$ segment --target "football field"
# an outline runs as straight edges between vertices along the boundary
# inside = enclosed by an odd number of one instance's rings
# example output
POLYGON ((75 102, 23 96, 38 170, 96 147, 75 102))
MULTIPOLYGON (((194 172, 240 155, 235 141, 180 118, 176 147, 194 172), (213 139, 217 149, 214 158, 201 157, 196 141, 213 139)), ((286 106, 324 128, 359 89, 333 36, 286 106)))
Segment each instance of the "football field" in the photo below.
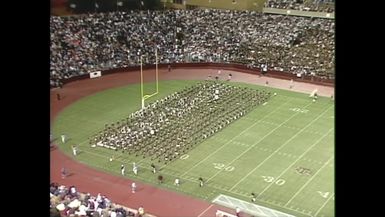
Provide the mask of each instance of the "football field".
MULTIPOLYGON (((113 123, 127 117, 141 107, 140 88, 138 84, 115 88, 86 97, 65 108, 57 117, 52 127, 53 137, 58 138, 64 133, 71 139, 66 143, 57 142, 60 149, 72 156, 71 145, 76 144, 80 152, 76 160, 111 174, 120 175, 120 165, 125 163, 127 177, 197 197, 211 202, 220 195, 230 196, 251 203, 251 192, 256 194, 255 204, 295 216, 320 216, 329 217, 334 215, 334 102, 329 98, 321 97, 315 102, 306 94, 241 83, 231 83, 236 85, 258 89, 264 89, 278 94, 270 98, 267 103, 258 107, 203 142, 176 161, 166 165, 151 161, 147 158, 138 157, 99 147, 91 147, 87 138, 104 128, 105 123, 113 123), (134 161, 140 168, 136 177, 131 169, 134 161), (159 171, 154 176, 150 167, 151 162, 155 164, 159 171), (164 175, 164 183, 159 185, 156 177, 160 174, 164 175), (182 181, 180 186, 173 185, 176 177, 182 181), (204 179, 204 187, 199 187, 199 177, 204 179), (108 160, 113 156, 114 161, 108 160)), ((149 102, 164 97, 199 81, 159 81, 160 94, 148 99, 149 102)))

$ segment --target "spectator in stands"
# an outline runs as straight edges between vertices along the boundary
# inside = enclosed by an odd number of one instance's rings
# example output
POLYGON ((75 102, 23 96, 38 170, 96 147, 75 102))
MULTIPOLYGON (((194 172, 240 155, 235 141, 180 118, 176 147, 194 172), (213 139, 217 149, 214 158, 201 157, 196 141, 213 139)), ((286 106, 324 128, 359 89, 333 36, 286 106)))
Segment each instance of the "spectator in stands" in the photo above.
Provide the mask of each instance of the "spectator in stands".
POLYGON ((60 212, 55 208, 50 208, 50 217, 61 217, 60 212))
POLYGON ((236 216, 239 217, 240 217, 240 215, 241 211, 239 207, 236 207, 236 216))
POLYGON ((117 213, 115 211, 111 211, 110 213, 110 217, 117 217, 117 213))
POLYGON ((144 213, 144 209, 141 205, 138 209, 138 217, 142 217, 143 216, 145 212, 144 213))

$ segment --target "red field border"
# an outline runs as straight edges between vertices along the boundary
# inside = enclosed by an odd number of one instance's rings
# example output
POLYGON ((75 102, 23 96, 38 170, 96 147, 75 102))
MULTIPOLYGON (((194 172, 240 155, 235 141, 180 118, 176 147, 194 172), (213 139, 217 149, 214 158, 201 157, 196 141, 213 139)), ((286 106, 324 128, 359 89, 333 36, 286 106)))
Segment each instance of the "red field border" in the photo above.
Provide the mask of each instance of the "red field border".
MULTIPOLYGON (((50 153, 50 180, 68 186, 75 185, 80 192, 88 192, 95 195, 99 193, 104 194, 114 202, 132 208, 136 209, 140 206, 144 207, 145 211, 154 215, 162 217, 184 217, 197 216, 202 217, 215 216, 215 212, 219 209, 235 215, 235 211, 221 206, 212 204, 206 201, 194 198, 190 196, 168 190, 162 189, 143 183, 136 182, 138 186, 138 191, 133 194, 130 187, 132 180, 104 173, 74 160, 73 158, 66 155, 55 147, 50 153), (69 176, 62 180, 60 170, 63 165, 69 170, 69 176)), ((116 70, 112 73, 103 73, 103 76, 95 79, 87 79, 88 75, 69 79, 62 89, 51 89, 50 93, 51 119, 52 124, 55 118, 62 109, 74 102, 88 95, 115 87, 124 86, 131 83, 136 83, 140 81, 140 73, 136 70, 131 69, 125 72, 116 70), (62 100, 57 100, 56 95, 58 92, 61 96, 62 100)), ((165 66, 160 68, 159 73, 159 80, 174 80, 205 79, 210 75, 217 75, 218 68, 207 65, 205 67, 193 68, 189 66, 181 67, 174 67, 169 73, 165 66)), ((243 70, 236 71, 236 68, 219 66, 221 72, 220 79, 226 79, 228 74, 231 72, 233 81, 244 82, 263 85, 269 80, 269 86, 289 89, 289 81, 271 77, 259 76, 259 72, 253 73, 244 73, 243 70)), ((334 93, 334 86, 329 84, 321 86, 307 82, 296 82, 292 90, 302 92, 310 92, 317 87, 319 95, 329 96, 334 93)))

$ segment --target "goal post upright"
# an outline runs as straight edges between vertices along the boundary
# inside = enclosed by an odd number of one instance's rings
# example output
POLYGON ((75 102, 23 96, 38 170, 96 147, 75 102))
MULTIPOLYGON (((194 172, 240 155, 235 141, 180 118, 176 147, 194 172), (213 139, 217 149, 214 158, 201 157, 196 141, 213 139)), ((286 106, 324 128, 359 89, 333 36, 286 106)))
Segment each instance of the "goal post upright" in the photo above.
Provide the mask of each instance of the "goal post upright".
POLYGON ((155 50, 156 64, 156 93, 157 95, 159 91, 158 84, 158 57, 157 52, 157 48, 155 45, 155 50))
POLYGON ((141 88, 141 98, 142 110, 144 107, 144 103, 143 88, 143 70, 142 63, 143 65, 142 60, 142 54, 140 57, 140 68, 141 78, 141 82, 140 86, 141 88))
POLYGON ((156 91, 151 94, 144 94, 144 89, 143 84, 144 86, 143 75, 143 61, 142 54, 140 57, 140 68, 141 80, 140 84, 141 92, 141 108, 144 109, 145 105, 145 100, 149 98, 158 94, 159 92, 159 83, 158 78, 159 80, 158 73, 158 58, 157 49, 155 46, 155 54, 156 60, 155 64, 156 66, 155 75, 156 77, 155 81, 156 87, 156 91))

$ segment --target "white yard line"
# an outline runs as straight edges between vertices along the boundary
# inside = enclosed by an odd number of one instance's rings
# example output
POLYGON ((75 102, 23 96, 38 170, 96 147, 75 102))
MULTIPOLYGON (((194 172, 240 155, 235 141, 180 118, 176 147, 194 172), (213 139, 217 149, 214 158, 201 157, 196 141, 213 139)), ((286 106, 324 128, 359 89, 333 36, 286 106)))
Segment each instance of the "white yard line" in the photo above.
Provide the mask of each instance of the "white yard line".
POLYGON ((314 216, 318 216, 316 215, 323 209, 321 208, 325 208, 324 207, 328 202, 334 195, 334 192, 324 203, 317 211, 314 215, 314 216))
MULTIPOLYGON (((329 129, 327 133, 326 133, 316 141, 303 153, 291 164, 283 171, 276 177, 276 181, 277 180, 282 177, 283 174, 285 173, 296 163, 307 153, 316 145, 331 132, 335 128, 330 128, 332 129, 329 129)), ((274 182, 270 182, 259 194, 258 197, 260 197, 265 191, 271 187, 274 182)), ((251 171, 252 173, 255 169, 252 171, 251 171)), ((288 143, 289 139, 287 142, 288 143)))
POLYGON ((286 207, 303 189, 308 185, 321 170, 335 157, 333 155, 328 161, 324 163, 322 167, 305 183, 290 199, 284 206, 286 207))
MULTIPOLYGON (((108 159, 109 159, 109 157, 102 154, 100 154, 96 153, 83 150, 80 151, 83 152, 93 155, 108 159)), ((114 159, 113 161, 114 161, 122 163, 130 163, 130 161, 126 162, 127 161, 118 160, 114 159)), ((139 161, 137 163, 139 166, 141 162, 145 160, 143 159, 139 161)), ((124 155, 122 154, 117 157, 124 155)))
MULTIPOLYGON (((92 154, 98 155, 98 154, 91 152, 80 149, 79 148, 80 151, 92 154)), ((113 158, 117 158, 123 155, 123 152, 120 152, 119 154, 115 156, 116 155, 112 155, 115 157, 113 158)), ((79 145, 80 147, 80 144, 83 144, 81 143, 79 143, 79 145)), ((83 143, 86 142, 88 141, 84 141, 83 143)), ((106 158, 109 159, 109 157, 106 158)), ((100 153, 99 155, 101 156, 100 153)), ((104 155, 103 156, 104 158, 104 155)))
POLYGON ((276 111, 284 105, 290 101, 286 101, 286 102, 282 104, 266 115, 261 119, 248 127, 236 136, 234 137, 219 148, 210 154, 202 160, 200 161, 192 167, 183 173, 181 176, 183 176, 185 175, 193 169, 205 161, 213 155, 222 149, 227 145, 231 143, 231 142, 237 138, 242 135, 257 124, 265 118, 276 111))
MULTIPOLYGON (((235 158, 229 163, 225 166, 229 166, 230 165, 241 157, 246 153, 252 148, 253 148, 262 141, 268 136, 274 132, 284 124, 289 121, 296 116, 300 114, 301 113, 296 113, 289 118, 276 127, 267 134, 260 139, 255 143, 248 148, 237 157, 235 158)), ((257 166, 257 168, 261 165, 267 160, 271 158, 274 154, 284 147, 287 142, 282 145, 257 166)), ((309 125, 313 122, 315 121, 325 112, 332 107, 330 107, 327 109, 322 113, 315 119, 314 119, 300 131, 296 133, 293 137, 288 140, 289 141, 292 139, 309 125)), ((217 176, 223 170, 220 170, 212 176, 206 181, 208 181, 217 176)), ((310 103, 303 108, 305 108, 312 104, 313 103, 310 103)), ((234 186, 230 189, 230 190, 234 188, 234 186)), ((240 180, 240 181, 244 179, 245 177, 240 180)), ((238 184, 237 182, 236 186, 238 184)))
POLYGON ((213 205, 212 203, 210 206, 205 209, 202 213, 199 213, 201 214, 196 217, 199 217, 203 216, 203 214, 209 210, 213 205))

